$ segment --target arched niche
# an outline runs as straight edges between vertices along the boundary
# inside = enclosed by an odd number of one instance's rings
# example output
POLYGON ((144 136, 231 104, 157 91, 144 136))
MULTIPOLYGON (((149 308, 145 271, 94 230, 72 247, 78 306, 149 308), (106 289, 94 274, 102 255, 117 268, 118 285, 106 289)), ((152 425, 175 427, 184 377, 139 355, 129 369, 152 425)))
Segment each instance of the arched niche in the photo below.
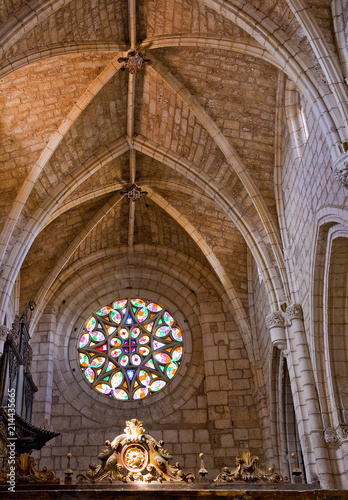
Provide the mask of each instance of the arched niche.
POLYGON ((326 361, 333 411, 332 420, 334 425, 348 425, 348 330, 347 332, 348 321, 348 232, 338 231, 332 232, 332 238, 328 250, 328 259, 326 269, 327 286, 325 291, 324 300, 324 305, 327 312, 326 338, 327 350, 327 361, 326 361))
POLYGON ((294 402, 291 388, 291 384, 286 355, 277 348, 273 348, 272 369, 272 429, 273 443, 279 462, 279 466, 284 475, 288 476, 293 483, 294 479, 293 470, 297 468, 301 469, 303 482, 305 482, 305 470, 302 451, 298 431, 294 402))

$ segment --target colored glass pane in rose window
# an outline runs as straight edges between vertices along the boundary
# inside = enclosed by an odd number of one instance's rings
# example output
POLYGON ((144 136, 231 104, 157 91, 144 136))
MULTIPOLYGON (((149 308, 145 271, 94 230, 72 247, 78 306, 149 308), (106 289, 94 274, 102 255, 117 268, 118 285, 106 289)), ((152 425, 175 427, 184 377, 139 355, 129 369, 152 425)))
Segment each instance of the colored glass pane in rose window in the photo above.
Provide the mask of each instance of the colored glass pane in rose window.
POLYGON ((140 297, 121 298, 115 300, 110 304, 102 304, 86 321, 77 340, 78 361, 83 377, 87 384, 101 395, 122 402, 142 400, 167 388, 179 370, 184 352, 184 336, 173 315, 160 304, 140 297))

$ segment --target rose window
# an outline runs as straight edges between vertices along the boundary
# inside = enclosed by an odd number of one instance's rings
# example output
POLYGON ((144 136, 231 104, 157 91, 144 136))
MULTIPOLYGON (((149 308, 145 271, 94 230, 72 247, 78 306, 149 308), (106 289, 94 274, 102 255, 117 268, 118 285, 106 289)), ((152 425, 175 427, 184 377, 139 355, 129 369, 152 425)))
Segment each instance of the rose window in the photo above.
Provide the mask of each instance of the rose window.
POLYGON ((138 298, 117 300, 111 305, 104 306, 91 315, 85 324, 85 328, 79 339, 78 346, 78 355, 81 368, 86 381, 99 392, 113 398, 126 401, 142 399, 163 389, 175 376, 179 368, 183 353, 183 338, 182 333, 171 314, 163 307, 153 302, 138 298))

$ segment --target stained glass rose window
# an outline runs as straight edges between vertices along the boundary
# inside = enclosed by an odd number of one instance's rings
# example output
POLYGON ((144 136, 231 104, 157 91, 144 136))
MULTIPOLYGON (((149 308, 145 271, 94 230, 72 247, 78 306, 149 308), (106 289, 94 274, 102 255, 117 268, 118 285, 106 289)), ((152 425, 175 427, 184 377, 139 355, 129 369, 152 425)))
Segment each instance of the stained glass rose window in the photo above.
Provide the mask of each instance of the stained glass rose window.
POLYGON ((183 352, 183 335, 174 318, 164 307, 151 301, 138 298, 116 300, 112 305, 103 306, 90 316, 86 322, 84 330, 79 339, 78 346, 78 359, 85 379, 92 387, 101 393, 119 400, 129 401, 142 399, 163 389, 175 376, 181 363, 183 352))

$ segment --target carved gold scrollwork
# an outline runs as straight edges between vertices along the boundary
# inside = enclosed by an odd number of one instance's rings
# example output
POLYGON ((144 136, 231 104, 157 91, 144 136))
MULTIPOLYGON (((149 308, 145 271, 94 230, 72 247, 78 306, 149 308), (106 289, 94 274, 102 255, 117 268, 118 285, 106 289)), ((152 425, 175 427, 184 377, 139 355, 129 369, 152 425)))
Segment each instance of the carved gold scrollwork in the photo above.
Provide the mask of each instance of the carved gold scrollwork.
POLYGON ((33 457, 26 453, 22 453, 16 461, 16 471, 18 478, 18 483, 27 483, 50 484, 57 484, 61 481, 56 477, 54 472, 50 470, 45 467, 41 470, 36 469, 35 466, 36 464, 33 457))
POLYGON ((126 482, 150 482, 154 481, 161 482, 165 481, 174 482, 191 482, 195 479, 192 473, 186 474, 181 470, 180 464, 171 465, 169 462, 172 458, 163 447, 163 441, 158 442, 151 436, 146 433, 141 421, 134 419, 126 422, 126 427, 123 434, 116 437, 112 442, 106 441, 106 448, 98 457, 101 462, 101 465, 90 464, 90 468, 85 475, 81 474, 77 475, 77 482, 92 482, 90 483, 119 481, 126 482))
POLYGON ((233 471, 227 467, 223 468, 219 475, 213 481, 217 483, 227 483, 243 481, 246 482, 261 482, 272 483, 285 482, 285 479, 277 472, 275 472, 271 467, 266 473, 259 468, 259 458, 256 456, 251 456, 250 451, 245 451, 242 456, 236 458, 236 467, 233 471))

